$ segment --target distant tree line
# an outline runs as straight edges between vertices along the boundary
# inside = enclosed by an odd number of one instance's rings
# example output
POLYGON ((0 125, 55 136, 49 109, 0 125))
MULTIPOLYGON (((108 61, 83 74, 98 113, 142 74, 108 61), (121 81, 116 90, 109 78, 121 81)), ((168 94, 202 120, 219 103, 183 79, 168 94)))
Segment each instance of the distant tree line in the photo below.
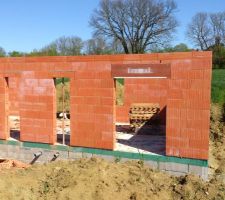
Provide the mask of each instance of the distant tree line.
POLYGON ((86 41, 83 41, 80 37, 76 36, 72 36, 68 37, 62 36, 40 49, 34 49, 34 50, 30 52, 26 52, 14 51, 6 53, 6 52, 1 46, 0 49, 0 57, 4 57, 7 56, 12 57, 33 56, 64 56, 85 55, 91 55, 96 54, 94 55, 107 54, 116 54, 123 53, 123 50, 119 42, 115 40, 115 41, 110 42, 110 43, 103 38, 99 37, 94 37, 86 41))
MULTIPOLYGON (((79 36, 61 37, 53 41, 49 44, 40 49, 35 49, 30 53, 14 51, 6 53, 4 49, 0 47, 0 57, 9 56, 15 57, 22 56, 62 56, 102 54, 143 53, 152 52, 185 52, 193 50, 183 43, 172 46, 171 43, 173 41, 178 22, 175 16, 177 10, 177 6, 175 0, 101 0, 98 8, 93 11, 89 21, 90 25, 93 29, 93 36, 90 40, 83 41, 79 36)), ((193 45, 199 50, 213 50, 213 68, 225 68, 225 10, 224 12, 212 13, 197 13, 192 19, 187 28, 186 35, 193 45)))
MULTIPOLYGON (((8 57, 39 56, 63 56, 86 55, 93 55, 116 54, 120 54, 124 53, 122 46, 117 42, 109 43, 103 39, 101 38, 93 38, 83 42, 81 38, 77 37, 67 37, 64 36, 57 39, 48 45, 39 50, 34 49, 34 50, 28 53, 23 52, 15 51, 10 52, 7 54, 4 49, 0 47, 0 57, 4 57, 8 56, 8 57), (69 39, 74 38, 78 39, 77 42, 72 43, 68 42, 71 40, 69 39), (67 40, 69 40, 66 44, 64 42, 67 40)), ((186 44, 182 43, 181 43, 174 46, 170 45, 168 45, 163 48, 152 48, 151 52, 155 53, 172 52, 184 52, 193 51, 186 44)))

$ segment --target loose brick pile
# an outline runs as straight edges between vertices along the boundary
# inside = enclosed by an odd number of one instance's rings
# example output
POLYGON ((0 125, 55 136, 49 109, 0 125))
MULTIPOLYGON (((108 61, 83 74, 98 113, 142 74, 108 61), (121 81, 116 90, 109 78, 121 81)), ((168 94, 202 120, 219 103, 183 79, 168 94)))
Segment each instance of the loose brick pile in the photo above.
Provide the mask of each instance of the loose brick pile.
POLYGON ((140 127, 144 125, 150 121, 151 119, 155 120, 157 117, 158 112, 159 114, 160 107, 159 109, 159 104, 155 104, 149 103, 151 104, 144 103, 141 103, 137 104, 132 104, 129 112, 130 124, 131 127, 140 127))

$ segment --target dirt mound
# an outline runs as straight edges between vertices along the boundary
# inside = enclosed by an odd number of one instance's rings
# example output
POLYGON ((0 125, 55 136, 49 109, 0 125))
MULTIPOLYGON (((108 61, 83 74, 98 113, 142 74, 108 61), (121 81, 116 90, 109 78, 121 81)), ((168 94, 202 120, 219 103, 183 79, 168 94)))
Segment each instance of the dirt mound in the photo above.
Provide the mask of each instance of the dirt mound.
POLYGON ((74 161, 54 162, 42 165, 36 165, 21 171, 22 170, 0 172, 1 177, 0 182, 0 198, 5 200, 22 199, 61 199, 85 199, 89 200, 93 199, 100 200, 116 200, 129 200, 170 199, 225 199, 225 185, 216 181, 214 182, 205 182, 195 176, 190 175, 183 177, 174 177, 162 172, 156 171, 144 166, 142 161, 136 162, 132 161, 124 163, 116 162, 111 163, 101 159, 95 158, 89 159, 82 159, 74 161))
POLYGON ((211 117, 210 136, 210 151, 209 164, 211 171, 212 176, 214 176, 222 178, 225 180, 225 114, 224 107, 218 104, 212 104, 211 107, 211 117))
POLYGON ((28 168, 30 165, 24 163, 16 160, 8 160, 2 159, 4 160, 0 160, 0 170, 15 168, 28 168))
POLYGON ((173 191, 173 198, 176 199, 182 199, 186 200, 193 199, 197 200, 210 199, 225 199, 225 192, 224 188, 225 186, 223 183, 216 180, 215 179, 210 181, 211 182, 206 182, 193 175, 188 175, 184 177, 179 177, 177 178, 178 182, 178 184, 174 186, 173 191))

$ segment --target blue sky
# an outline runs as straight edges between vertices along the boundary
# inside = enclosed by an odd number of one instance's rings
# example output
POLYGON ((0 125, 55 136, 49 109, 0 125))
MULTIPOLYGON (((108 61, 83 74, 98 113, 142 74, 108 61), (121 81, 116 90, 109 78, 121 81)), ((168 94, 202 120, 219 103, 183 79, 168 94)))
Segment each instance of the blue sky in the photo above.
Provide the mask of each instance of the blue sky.
MULTIPOLYGON (((28 52, 34 49, 39 49, 57 38, 64 35, 67 36, 75 35, 79 36, 84 40, 85 40, 91 37, 92 31, 88 23, 92 11, 98 6, 99 0, 0 0, 0 46, 2 47, 7 51, 11 51, 15 50, 28 52)), ((184 42, 191 45, 185 37, 185 29, 194 14, 201 11, 212 12, 225 11, 225 0, 177 0, 178 9, 176 14, 180 24, 175 35, 175 39, 174 44, 184 42)))

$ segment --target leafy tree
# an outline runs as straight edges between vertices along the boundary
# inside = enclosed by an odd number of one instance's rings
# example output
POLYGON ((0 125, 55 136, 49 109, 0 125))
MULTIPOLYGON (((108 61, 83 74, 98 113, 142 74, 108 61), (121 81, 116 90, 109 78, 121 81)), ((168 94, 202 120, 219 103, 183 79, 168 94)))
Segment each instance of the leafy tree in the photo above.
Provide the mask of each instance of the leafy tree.
POLYGON ((52 42, 48 45, 39 50, 33 50, 30 54, 29 52, 28 56, 66 56, 79 55, 83 52, 82 51, 84 44, 81 38, 74 36, 68 37, 62 36, 64 37, 61 37, 52 42))
POLYGON ((101 36, 106 37, 112 40, 116 39, 120 42, 123 48, 125 53, 143 53, 149 50, 154 45, 160 45, 171 40, 174 31, 178 24, 176 19, 174 15, 176 8, 176 3, 172 0, 168 0, 164 1, 160 0, 101 0, 99 8, 95 10, 92 16, 90 21, 90 25, 94 28, 94 35, 97 37, 101 36))
POLYGON ((218 37, 214 45, 210 46, 208 50, 214 51, 213 52, 213 68, 221 68, 225 69, 225 48, 224 43, 223 45, 220 41, 218 37))
POLYGON ((174 46, 175 47, 169 46, 168 46, 162 49, 155 49, 151 52, 156 52, 160 53, 167 52, 186 52, 191 51, 187 45, 183 43, 181 43, 174 46))
POLYGON ((179 43, 181 44, 178 44, 173 47, 173 51, 176 52, 186 52, 190 51, 189 47, 185 44, 183 43, 179 43))
POLYGON ((48 45, 40 50, 39 53, 39 55, 50 56, 55 56, 59 55, 58 51, 57 50, 57 45, 54 43, 50 43, 52 44, 48 45))
POLYGON ((49 45, 41 50, 44 51, 49 51, 54 54, 55 53, 57 53, 59 55, 68 55, 66 56, 73 55, 80 55, 83 47, 83 42, 81 38, 75 36, 69 37, 67 37, 63 36, 54 41, 49 45))
POLYGON ((20 57, 25 56, 25 53, 17 51, 13 51, 11 52, 10 52, 7 54, 11 57, 20 57))

